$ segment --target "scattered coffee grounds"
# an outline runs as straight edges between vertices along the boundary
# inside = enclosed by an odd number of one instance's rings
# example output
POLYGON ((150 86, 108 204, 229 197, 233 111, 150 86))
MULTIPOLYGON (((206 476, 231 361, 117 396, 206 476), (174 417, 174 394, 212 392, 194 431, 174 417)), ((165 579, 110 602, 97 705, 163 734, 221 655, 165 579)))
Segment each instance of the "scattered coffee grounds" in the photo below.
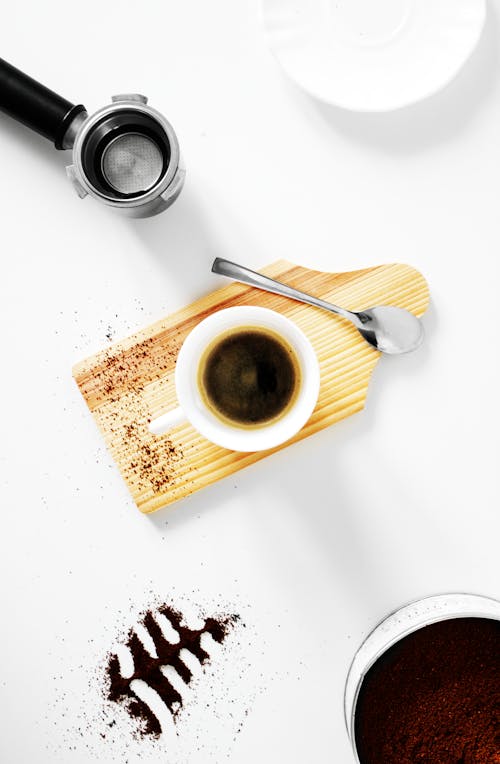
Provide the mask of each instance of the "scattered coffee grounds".
POLYGON ((429 625, 407 636, 390 648, 369 670, 362 684, 356 708, 355 737, 360 764, 500 764, 500 621, 479 618, 458 618, 429 625))
POLYGON ((129 465, 130 481, 135 484, 140 491, 151 491, 155 494, 160 494, 169 489, 173 472, 175 472, 175 466, 183 456, 183 452, 181 448, 174 446, 169 438, 151 439, 146 420, 128 423, 123 428, 125 440, 134 456, 129 465))
POLYGON ((155 646, 157 657, 152 657, 132 628, 129 633, 125 645, 130 651, 134 664, 134 671, 131 677, 125 678, 121 674, 118 656, 113 654, 109 656, 106 668, 108 683, 107 699, 122 705, 131 717, 140 721, 139 735, 158 737, 161 733, 161 724, 149 706, 136 695, 131 686, 134 680, 140 679, 147 683, 160 697, 172 713, 174 722, 183 703, 183 698, 160 669, 167 665, 173 667, 187 685, 191 680, 192 674, 180 655, 181 649, 187 649, 203 664, 209 659, 209 655, 200 643, 200 637, 207 632, 216 642, 222 643, 231 628, 239 618, 235 615, 206 618, 203 628, 193 630, 182 624, 183 616, 169 605, 164 604, 157 608, 157 612, 166 617, 179 636, 179 641, 173 644, 165 638, 152 610, 148 610, 140 621, 149 633, 155 646))
POLYGON ((89 369, 86 373, 80 374, 78 384, 85 389, 85 396, 89 405, 101 404, 106 402, 119 400, 123 396, 132 392, 138 394, 142 393, 145 385, 152 381, 161 379, 163 375, 174 367, 180 344, 170 336, 167 343, 152 336, 144 339, 139 343, 130 347, 123 347, 121 343, 113 347, 106 348, 100 355, 100 363, 89 369))
MULTIPOLYGON (((146 338, 138 345, 125 349, 107 348, 101 355, 101 364, 77 380, 89 406, 108 407, 108 427, 122 450, 133 456, 127 468, 128 480, 138 492, 160 495, 171 489, 178 465, 183 458, 183 450, 168 438, 153 438, 149 430, 148 407, 143 398, 145 387, 151 381, 163 379, 166 373, 174 368, 179 346, 171 337, 168 343, 159 342, 152 338, 146 338)), ((112 451, 120 465, 120 452, 112 451)))

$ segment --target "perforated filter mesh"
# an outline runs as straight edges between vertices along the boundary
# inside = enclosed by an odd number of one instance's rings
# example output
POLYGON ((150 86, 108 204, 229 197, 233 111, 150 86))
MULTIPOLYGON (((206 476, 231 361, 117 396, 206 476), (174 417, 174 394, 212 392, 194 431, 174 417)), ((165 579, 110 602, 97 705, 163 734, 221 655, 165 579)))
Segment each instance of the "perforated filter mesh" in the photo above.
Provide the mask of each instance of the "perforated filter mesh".
POLYGON ((105 148, 101 160, 103 173, 108 183, 116 190, 125 194, 133 194, 149 190, 161 177, 163 166, 163 156, 156 143, 147 136, 136 133, 127 133, 117 137, 105 148))

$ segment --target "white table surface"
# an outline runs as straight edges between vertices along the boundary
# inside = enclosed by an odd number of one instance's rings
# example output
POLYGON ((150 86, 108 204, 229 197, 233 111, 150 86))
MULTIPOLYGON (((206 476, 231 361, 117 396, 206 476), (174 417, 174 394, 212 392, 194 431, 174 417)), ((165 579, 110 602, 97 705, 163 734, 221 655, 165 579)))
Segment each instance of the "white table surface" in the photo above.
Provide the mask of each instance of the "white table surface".
POLYGON ((89 199, 79 201, 64 177, 67 158, 42 139, 0 114, 2 397, 0 582, 1 588, 0 760, 5 764, 162 761, 172 764, 279 762, 352 764, 342 713, 343 686, 353 653, 372 627, 390 611, 415 598, 448 591, 466 591, 499 597, 499 487, 500 79, 500 1, 492 2, 480 47, 457 79, 439 96, 398 113, 361 116, 317 104, 287 81, 266 48, 259 26, 256 3, 229 0, 65 3, 25 1, 7 4, 2 13, 2 56, 69 98, 96 110, 115 92, 145 92, 178 131, 188 171, 185 189, 172 209, 154 219, 129 221, 89 199), (107 345, 109 331, 117 340, 223 283, 209 272, 216 254, 257 268, 280 257, 317 269, 339 271, 394 261, 410 262, 428 278, 432 295, 425 346, 413 356, 381 359, 372 380, 365 411, 149 518, 137 512, 71 376, 71 364, 107 345), (92 720, 100 711, 98 665, 119 635, 158 596, 187 609, 228 607, 240 612, 248 628, 233 636, 190 692, 189 713, 159 744, 129 742, 126 733, 103 740, 92 720))

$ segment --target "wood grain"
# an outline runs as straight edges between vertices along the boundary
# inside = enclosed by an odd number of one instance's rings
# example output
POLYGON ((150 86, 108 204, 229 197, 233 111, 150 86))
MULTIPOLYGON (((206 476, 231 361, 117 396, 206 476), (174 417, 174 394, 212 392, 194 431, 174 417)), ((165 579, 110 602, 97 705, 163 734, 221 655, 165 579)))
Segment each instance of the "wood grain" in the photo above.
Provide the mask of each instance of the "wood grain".
MULTIPOLYGON (((321 376, 321 387, 317 406, 305 427, 281 448, 310 435, 364 408, 370 376, 381 353, 368 345, 350 323, 319 309, 235 283, 231 283, 75 366, 73 375, 140 510, 149 513, 178 500, 269 455, 272 451, 253 453, 232 452, 211 444, 186 423, 158 438, 148 431, 148 422, 176 405, 174 374, 176 357, 184 338, 197 323, 215 310, 236 305, 259 305, 281 312, 298 324, 309 338, 318 356, 321 376)), ((407 265, 395 264, 338 274, 314 271, 280 261, 265 268, 262 272, 321 298, 333 301, 349 309, 358 310, 379 304, 388 304, 407 308, 419 317, 428 307, 429 295, 427 283, 420 273, 407 265)))

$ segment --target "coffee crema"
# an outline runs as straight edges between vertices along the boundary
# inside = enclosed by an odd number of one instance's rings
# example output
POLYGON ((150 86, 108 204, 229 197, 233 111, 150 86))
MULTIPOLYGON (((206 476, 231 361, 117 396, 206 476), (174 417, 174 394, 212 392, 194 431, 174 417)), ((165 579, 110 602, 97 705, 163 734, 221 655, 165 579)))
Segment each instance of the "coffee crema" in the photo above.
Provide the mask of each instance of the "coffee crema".
POLYGON ((257 326, 231 328, 215 339, 207 348, 200 362, 198 372, 198 386, 204 403, 218 419, 227 424, 245 428, 255 428, 269 425, 279 420, 291 409, 295 402, 301 387, 301 373, 298 359, 293 349, 283 337, 266 327, 257 326))

